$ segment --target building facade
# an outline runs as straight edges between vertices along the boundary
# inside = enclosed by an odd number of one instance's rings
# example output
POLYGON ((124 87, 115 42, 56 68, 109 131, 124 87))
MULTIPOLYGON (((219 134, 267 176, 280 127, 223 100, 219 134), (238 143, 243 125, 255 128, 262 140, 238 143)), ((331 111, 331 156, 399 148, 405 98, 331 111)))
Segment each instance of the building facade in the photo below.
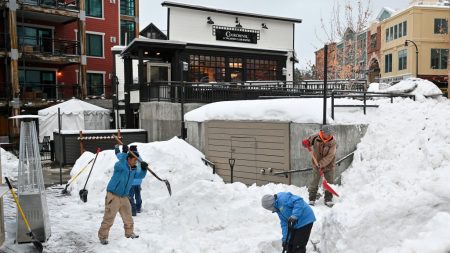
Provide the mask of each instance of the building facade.
POLYGON ((295 24, 302 23, 300 19, 273 16, 218 9, 195 5, 166 2, 161 3, 163 7, 167 7, 167 40, 156 27, 148 26, 143 32, 144 37, 133 40, 121 53, 124 65, 117 67, 117 73, 123 70, 125 110, 127 114, 126 127, 135 127, 136 120, 133 115, 137 115, 140 102, 162 99, 171 99, 175 97, 175 91, 154 91, 169 83, 184 81, 189 84, 196 83, 205 86, 219 83, 223 84, 246 85, 261 81, 286 82, 293 82, 294 65, 297 61, 294 48, 295 24), (137 67, 137 79, 135 74, 137 67), (137 60, 138 64, 132 63, 137 60))
MULTIPOLYGON (((27 113, 34 114, 39 110, 71 97, 88 98, 95 104, 95 99, 109 99, 112 95, 111 85, 113 80, 113 59, 111 50, 112 46, 128 43, 138 35, 138 14, 139 6, 137 0, 73 0, 53 1, 31 0, 20 1, 16 0, 0 1, 0 9, 3 15, 0 31, 1 40, 0 45, 0 56, 3 60, 0 64, 0 122, 1 128, 0 135, 8 135, 9 129, 8 116, 27 113)), ((112 108, 108 103, 101 103, 107 107, 112 108)))
POLYGON ((381 23, 382 40, 381 49, 381 82, 395 82, 406 78, 415 76, 432 81, 440 87, 447 86, 448 78, 448 53, 449 49, 448 22, 450 10, 450 6, 443 4, 436 3, 430 4, 423 4, 419 1, 414 1, 411 6, 404 10, 396 13, 381 23))

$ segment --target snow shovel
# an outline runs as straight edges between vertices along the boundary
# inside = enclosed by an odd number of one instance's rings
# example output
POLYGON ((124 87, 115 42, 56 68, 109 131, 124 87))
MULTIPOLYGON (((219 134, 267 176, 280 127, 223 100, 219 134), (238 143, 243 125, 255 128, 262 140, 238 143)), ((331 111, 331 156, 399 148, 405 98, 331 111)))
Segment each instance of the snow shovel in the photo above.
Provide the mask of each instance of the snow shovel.
MULTIPOLYGON (((171 187, 169 181, 165 179, 162 179, 149 168, 151 167, 147 167, 147 170, 156 178, 160 181, 161 181, 165 183, 168 190, 170 197, 171 195, 171 187)), ((113 135, 113 136, 120 145, 123 145, 123 142, 115 135, 113 135)), ((144 161, 138 157, 130 150, 129 152, 136 158, 141 162, 144 161)))
POLYGON ((84 171, 88 166, 94 159, 95 158, 92 158, 85 167, 80 170, 66 185, 64 189, 63 189, 61 193, 64 194, 68 194, 68 191, 67 190, 69 185, 75 181, 82 172, 84 172, 84 171))
POLYGON ((40 253, 44 252, 43 251, 43 247, 42 243, 38 240, 37 241, 36 237, 32 231, 27 219, 26 218, 24 213, 22 209, 16 194, 15 193, 9 180, 8 177, 5 177, 5 179, 8 185, 10 191, 13 197, 18 209, 27 228, 28 232, 27 236, 28 235, 29 235, 31 239, 33 244, 38 251, 40 253))
POLYGON ((101 150, 102 149, 98 148, 94 160, 87 178, 83 189, 79 191, 80 199, 84 202, 86 203, 87 201, 88 190, 86 190, 86 186, 91 174, 92 170, 94 166, 99 153, 101 150))
MULTIPOLYGON (((324 174, 322 168, 319 168, 320 172, 320 177, 323 177, 322 184, 323 188, 330 192, 332 194, 338 197, 340 197, 339 196, 335 190, 330 186, 324 176, 324 174)), ((316 166, 319 167, 318 163, 314 155, 310 146, 308 145, 306 145, 307 148, 316 166)))

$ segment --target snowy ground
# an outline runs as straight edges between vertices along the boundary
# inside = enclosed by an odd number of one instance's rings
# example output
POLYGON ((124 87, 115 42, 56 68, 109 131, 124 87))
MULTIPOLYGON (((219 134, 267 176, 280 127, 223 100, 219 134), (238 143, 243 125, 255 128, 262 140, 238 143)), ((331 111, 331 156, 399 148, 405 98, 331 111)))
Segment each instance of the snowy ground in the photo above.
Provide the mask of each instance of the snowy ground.
MULTIPOLYGON (((308 247, 308 252, 314 252, 313 241, 318 252, 367 253, 377 252, 384 253, 446 253, 450 252, 450 136, 450 99, 422 99, 415 102, 409 99, 396 99, 392 105, 385 100, 377 100, 379 108, 373 108, 364 116, 361 109, 340 109, 336 114, 335 123, 370 123, 367 133, 358 146, 352 166, 342 175, 342 185, 334 187, 341 195, 333 209, 325 207, 322 200, 313 208, 317 218, 308 247)), ((52 226, 52 236, 45 246, 47 252, 160 252, 164 253, 199 252, 261 252, 270 253, 281 252, 279 220, 275 215, 260 207, 261 195, 283 191, 290 191, 307 199, 307 189, 279 184, 248 187, 240 183, 226 184, 201 162, 202 154, 185 142, 175 138, 170 141, 139 144, 138 149, 145 160, 149 161, 158 175, 170 181, 173 193, 170 198, 164 184, 148 174, 143 184, 143 212, 135 218, 135 231, 142 237, 133 240, 124 238, 122 221, 118 216, 110 234, 110 244, 104 247, 98 243, 97 235, 104 209, 105 188, 112 172, 112 167, 116 159, 112 150, 101 151, 87 187, 89 191, 88 203, 81 202, 77 193, 83 186, 87 171, 71 187, 72 196, 60 197, 60 189, 48 189, 48 201, 52 226)), ((13 229, 15 213, 11 199, 6 197, 5 212, 8 227, 13 229)), ((76 174, 95 154, 84 153, 72 170, 72 175, 76 174)), ((6 244, 10 248, 16 248, 9 233, 6 244)))

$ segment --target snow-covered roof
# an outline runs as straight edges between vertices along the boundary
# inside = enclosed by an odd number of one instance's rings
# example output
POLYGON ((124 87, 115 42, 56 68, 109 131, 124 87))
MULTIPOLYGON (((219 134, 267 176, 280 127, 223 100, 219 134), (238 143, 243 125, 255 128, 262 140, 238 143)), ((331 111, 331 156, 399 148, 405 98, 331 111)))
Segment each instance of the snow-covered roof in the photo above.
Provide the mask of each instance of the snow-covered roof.
POLYGON ((109 113, 109 110, 80 100, 78 99, 73 98, 73 99, 67 101, 38 111, 38 115, 43 116, 49 115, 50 114, 54 114, 58 113, 58 108, 60 108, 61 115, 62 114, 75 114, 83 112, 109 113))

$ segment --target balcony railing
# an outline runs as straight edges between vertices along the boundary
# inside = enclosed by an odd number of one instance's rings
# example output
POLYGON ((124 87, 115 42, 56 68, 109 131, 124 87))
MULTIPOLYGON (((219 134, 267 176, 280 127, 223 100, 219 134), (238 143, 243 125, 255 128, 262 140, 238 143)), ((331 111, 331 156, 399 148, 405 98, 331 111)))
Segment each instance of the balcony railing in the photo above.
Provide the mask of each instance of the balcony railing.
POLYGON ((21 52, 26 53, 40 53, 52 55, 79 55, 79 47, 80 43, 78 41, 74 41, 61 39, 56 39, 41 37, 23 36, 19 36, 19 45, 21 52))
MULTIPOLYGON (((61 84, 50 84, 30 83, 26 83, 20 82, 21 94, 21 99, 26 100, 51 100, 60 99, 81 98, 82 93, 80 85, 76 84, 67 85, 61 84)), ((89 98, 108 99, 112 97, 112 91, 110 85, 88 85, 87 90, 87 97, 89 98)))
POLYGON ((48 7, 60 9, 75 10, 79 10, 79 0, 24 0, 23 2, 27 4, 39 6, 44 7, 48 7))
MULTIPOLYGON (((163 101, 180 102, 183 96, 185 102, 196 102, 205 103, 232 100, 243 100, 258 99, 272 97, 307 97, 322 96, 323 92, 323 81, 282 82, 272 81, 266 82, 223 83, 186 83, 180 84, 180 82, 156 82, 146 83, 142 85, 132 85, 139 88, 141 102, 158 101, 163 101)), ((333 90, 343 90, 366 91, 367 82, 364 80, 337 80, 328 82, 327 88, 330 92, 333 90)))

